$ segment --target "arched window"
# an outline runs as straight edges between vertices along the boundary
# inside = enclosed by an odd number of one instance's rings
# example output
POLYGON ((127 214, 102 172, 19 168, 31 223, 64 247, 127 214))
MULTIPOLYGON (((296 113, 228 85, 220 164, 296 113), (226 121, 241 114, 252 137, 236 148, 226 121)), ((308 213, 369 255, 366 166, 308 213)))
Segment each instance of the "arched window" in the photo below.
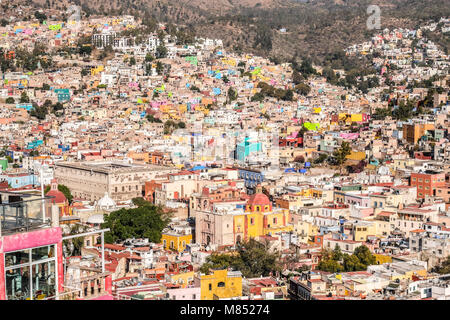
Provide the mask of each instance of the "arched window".
POLYGON ((219 282, 217 286, 220 287, 225 287, 225 283, 223 282, 219 282))

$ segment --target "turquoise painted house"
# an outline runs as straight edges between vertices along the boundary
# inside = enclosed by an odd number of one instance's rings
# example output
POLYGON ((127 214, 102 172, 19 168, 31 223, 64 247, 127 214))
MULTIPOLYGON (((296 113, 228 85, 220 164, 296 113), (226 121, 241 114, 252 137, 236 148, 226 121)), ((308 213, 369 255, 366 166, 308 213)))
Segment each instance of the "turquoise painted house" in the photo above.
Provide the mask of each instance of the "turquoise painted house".
POLYGON ((245 160, 251 153, 255 153, 261 151, 262 151, 262 146, 261 142, 254 142, 250 141, 250 138, 246 137, 244 141, 244 142, 237 144, 236 151, 236 159, 240 161, 245 161, 245 160))

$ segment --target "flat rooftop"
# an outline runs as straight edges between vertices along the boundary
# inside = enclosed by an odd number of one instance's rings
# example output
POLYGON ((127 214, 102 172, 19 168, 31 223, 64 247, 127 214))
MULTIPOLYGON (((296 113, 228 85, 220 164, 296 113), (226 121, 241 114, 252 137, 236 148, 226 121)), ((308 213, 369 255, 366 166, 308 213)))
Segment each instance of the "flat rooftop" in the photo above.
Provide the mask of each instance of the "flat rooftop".
POLYGON ((57 167, 62 167, 96 172, 109 174, 112 173, 142 172, 145 171, 161 171, 165 170, 176 169, 171 167, 154 165, 144 164, 131 164, 123 162, 101 161, 93 161, 91 162, 58 162, 54 165, 57 167))

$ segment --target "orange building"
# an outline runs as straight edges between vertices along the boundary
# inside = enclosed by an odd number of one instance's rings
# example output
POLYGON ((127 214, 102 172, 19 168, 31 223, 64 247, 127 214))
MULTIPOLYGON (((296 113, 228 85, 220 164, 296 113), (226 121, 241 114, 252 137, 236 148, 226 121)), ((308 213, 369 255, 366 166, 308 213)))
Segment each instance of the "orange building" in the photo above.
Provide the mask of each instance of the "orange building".
POLYGON ((436 188, 445 187, 446 183, 445 182, 445 173, 441 173, 429 171, 425 173, 411 173, 411 177, 410 186, 417 186, 417 198, 423 199, 426 195, 431 196, 439 196, 436 191, 438 189, 436 188))
POLYGON ((424 136, 426 131, 429 130, 434 130, 435 128, 434 124, 429 123, 431 124, 404 124, 403 127, 403 137, 407 142, 412 144, 416 144, 419 139, 423 136, 424 136))
POLYGON ((149 163, 149 161, 150 157, 148 152, 139 152, 131 151, 129 152, 128 152, 127 156, 133 160, 133 162, 138 162, 149 163))

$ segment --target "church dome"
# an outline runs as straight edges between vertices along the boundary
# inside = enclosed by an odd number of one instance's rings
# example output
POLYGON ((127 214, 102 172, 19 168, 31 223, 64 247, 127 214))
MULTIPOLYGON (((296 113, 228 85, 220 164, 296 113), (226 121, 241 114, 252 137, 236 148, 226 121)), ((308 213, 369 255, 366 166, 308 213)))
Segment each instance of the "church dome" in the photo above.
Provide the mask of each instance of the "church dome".
POLYGON ((105 195, 97 202, 97 206, 101 209, 111 209, 116 207, 116 204, 114 200, 109 196, 107 192, 105 192, 105 195))
POLYGON ((247 211, 258 212, 268 212, 272 210, 272 205, 269 199, 265 194, 261 193, 258 193, 251 196, 247 203, 247 211))
POLYGON ((66 203, 67 199, 64 194, 64 193, 58 190, 58 185, 56 179, 53 179, 51 182, 51 187, 50 191, 46 193, 46 196, 48 196, 52 197, 51 202, 55 204, 62 204, 66 203))
POLYGON ((271 205, 269 198, 264 194, 263 193, 259 193, 251 196, 248 202, 248 205, 254 206, 257 205, 263 206, 267 205, 271 205))

